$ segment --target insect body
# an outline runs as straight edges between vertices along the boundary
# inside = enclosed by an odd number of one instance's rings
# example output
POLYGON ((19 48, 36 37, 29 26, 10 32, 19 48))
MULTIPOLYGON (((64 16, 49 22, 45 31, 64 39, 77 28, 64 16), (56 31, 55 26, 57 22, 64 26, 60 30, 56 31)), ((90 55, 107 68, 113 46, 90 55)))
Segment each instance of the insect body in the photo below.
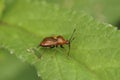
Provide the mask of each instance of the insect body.
POLYGON ((62 46, 65 45, 65 44, 69 46, 69 49, 68 54, 69 56, 70 48, 70 44, 73 39, 74 39, 73 36, 73 35, 76 30, 75 28, 69 40, 66 40, 62 37, 64 36, 59 35, 59 36, 48 37, 44 38, 40 44, 39 43, 38 48, 40 46, 44 47, 48 47, 52 48, 60 46, 61 48, 65 48, 62 46))
POLYGON ((42 42, 41 41, 40 46, 45 47, 50 47, 51 48, 59 46, 60 45, 63 49, 63 46, 61 45, 68 44, 69 44, 69 41, 64 39, 62 36, 54 36, 56 37, 52 36, 54 37, 48 37, 44 38, 42 42))

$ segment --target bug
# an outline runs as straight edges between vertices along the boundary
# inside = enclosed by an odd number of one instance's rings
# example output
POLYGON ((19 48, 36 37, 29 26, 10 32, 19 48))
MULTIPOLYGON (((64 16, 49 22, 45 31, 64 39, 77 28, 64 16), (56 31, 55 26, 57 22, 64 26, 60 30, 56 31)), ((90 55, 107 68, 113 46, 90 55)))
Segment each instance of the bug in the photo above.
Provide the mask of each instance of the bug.
POLYGON ((43 47, 47 47, 52 48, 60 46, 62 48, 64 48, 63 45, 68 45, 69 47, 68 56, 69 54, 71 45, 70 45, 73 40, 74 40, 73 36, 76 30, 77 29, 74 29, 72 34, 70 38, 69 39, 69 40, 64 39, 64 37, 60 35, 56 36, 46 37, 41 41, 43 42, 39 42, 41 43, 37 46, 39 47, 39 46, 43 47))

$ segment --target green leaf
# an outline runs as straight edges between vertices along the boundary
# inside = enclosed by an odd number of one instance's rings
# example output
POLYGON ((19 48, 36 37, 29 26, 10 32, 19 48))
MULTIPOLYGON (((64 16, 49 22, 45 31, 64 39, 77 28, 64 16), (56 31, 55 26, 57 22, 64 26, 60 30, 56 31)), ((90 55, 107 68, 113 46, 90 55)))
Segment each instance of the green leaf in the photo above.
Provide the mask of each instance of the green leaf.
POLYGON ((1 20, 1 16, 3 12, 4 8, 4 1, 2 0, 0 0, 0 18, 1 20))
POLYGON ((15 55, 22 60, 34 65, 38 71, 38 75, 42 77, 43 80, 108 80, 119 80, 120 66, 120 50, 119 48, 120 44, 119 39, 120 41, 120 31, 116 29, 116 28, 109 24, 101 23, 95 20, 91 17, 87 15, 83 12, 68 10, 61 8, 59 6, 52 3, 48 3, 44 1, 34 0, 17 0, 11 10, 5 12, 7 13, 3 15, 2 23, 0 26, 0 43, 9 48, 10 49, 12 49, 15 55), (60 35, 64 36, 65 39, 69 39, 69 38, 76 27, 76 31, 77 30, 74 35, 75 39, 71 44, 70 56, 67 56, 68 48, 68 46, 65 46, 65 49, 57 48, 51 49, 45 48, 41 48, 37 49, 36 47, 40 42, 42 39, 48 36, 56 35, 60 35))

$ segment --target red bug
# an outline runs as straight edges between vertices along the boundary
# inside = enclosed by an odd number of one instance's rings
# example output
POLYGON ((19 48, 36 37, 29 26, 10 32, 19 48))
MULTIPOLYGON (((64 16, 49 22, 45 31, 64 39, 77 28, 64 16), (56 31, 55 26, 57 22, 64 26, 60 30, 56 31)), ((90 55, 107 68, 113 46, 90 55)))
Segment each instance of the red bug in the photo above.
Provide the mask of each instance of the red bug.
POLYGON ((60 46, 61 48, 65 48, 62 46, 65 45, 65 44, 69 46, 69 49, 68 54, 69 56, 70 49, 70 45, 72 40, 74 40, 73 35, 76 30, 77 29, 74 29, 72 34, 69 40, 65 40, 63 36, 60 35, 58 36, 47 37, 42 40, 42 41, 38 46, 39 48, 39 46, 43 47, 47 47, 52 48, 60 46))

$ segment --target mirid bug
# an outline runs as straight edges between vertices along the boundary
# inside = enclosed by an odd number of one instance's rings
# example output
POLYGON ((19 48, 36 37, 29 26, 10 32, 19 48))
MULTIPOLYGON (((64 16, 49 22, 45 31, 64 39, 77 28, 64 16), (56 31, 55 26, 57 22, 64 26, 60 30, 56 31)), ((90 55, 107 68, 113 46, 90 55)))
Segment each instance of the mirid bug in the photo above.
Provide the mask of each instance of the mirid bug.
POLYGON ((69 54, 71 45, 70 47, 70 45, 72 41, 73 39, 74 41, 73 35, 76 30, 77 29, 74 29, 72 34, 69 40, 65 40, 63 36, 60 35, 58 36, 47 37, 42 40, 42 41, 38 46, 39 48, 39 46, 43 47, 47 47, 52 48, 60 46, 62 48, 64 48, 63 45, 68 45, 69 47, 68 56, 69 54))

